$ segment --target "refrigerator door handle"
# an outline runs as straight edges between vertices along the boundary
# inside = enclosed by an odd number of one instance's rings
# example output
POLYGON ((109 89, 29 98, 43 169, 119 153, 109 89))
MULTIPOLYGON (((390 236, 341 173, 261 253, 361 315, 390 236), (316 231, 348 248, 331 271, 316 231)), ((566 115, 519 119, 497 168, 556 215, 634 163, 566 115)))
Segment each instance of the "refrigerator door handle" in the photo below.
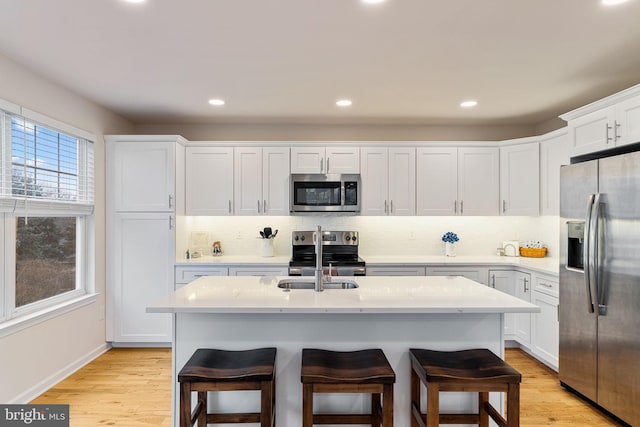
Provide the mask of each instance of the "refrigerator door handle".
POLYGON ((606 314, 606 305, 602 304, 604 297, 604 290, 599 282, 600 274, 599 276, 600 267, 599 263, 601 246, 600 245, 600 224, 601 194, 599 193, 595 195, 592 211, 592 225, 590 230, 592 234, 592 259, 593 263, 590 269, 591 278, 590 280, 592 297, 597 316, 606 314))
POLYGON ((592 210, 595 197, 594 193, 588 196, 585 224, 585 230, 584 234, 585 236, 583 249, 584 269, 584 283, 586 288, 587 302, 587 309, 589 313, 595 313, 591 289, 591 228, 592 210))

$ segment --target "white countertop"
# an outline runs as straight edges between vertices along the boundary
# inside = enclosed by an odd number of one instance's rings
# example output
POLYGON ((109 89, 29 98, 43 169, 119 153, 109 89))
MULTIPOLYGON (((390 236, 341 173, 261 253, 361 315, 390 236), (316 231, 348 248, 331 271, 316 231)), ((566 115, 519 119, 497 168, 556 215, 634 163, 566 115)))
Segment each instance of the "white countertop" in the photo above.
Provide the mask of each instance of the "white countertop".
POLYGON ((286 277, 264 276, 222 277, 204 276, 183 287, 147 308, 147 312, 192 313, 418 313, 512 313, 539 312, 539 307, 463 277, 424 276, 420 277, 374 277, 340 278, 356 280, 360 287, 356 289, 326 290, 320 293, 310 290, 292 290, 287 292, 277 287, 277 281, 286 277))
MULTIPOLYGON (((392 255, 369 256, 361 255, 369 266, 382 265, 426 265, 430 264, 437 265, 481 265, 494 266, 498 265, 511 266, 519 266, 545 273, 557 275, 559 270, 559 259, 550 257, 540 258, 494 256, 458 256, 454 257, 438 256, 392 255)), ((205 265, 225 265, 229 264, 248 265, 266 265, 275 264, 288 266, 290 256, 277 256, 271 257, 228 255, 223 255, 218 257, 208 256, 187 260, 178 260, 175 266, 205 265)))

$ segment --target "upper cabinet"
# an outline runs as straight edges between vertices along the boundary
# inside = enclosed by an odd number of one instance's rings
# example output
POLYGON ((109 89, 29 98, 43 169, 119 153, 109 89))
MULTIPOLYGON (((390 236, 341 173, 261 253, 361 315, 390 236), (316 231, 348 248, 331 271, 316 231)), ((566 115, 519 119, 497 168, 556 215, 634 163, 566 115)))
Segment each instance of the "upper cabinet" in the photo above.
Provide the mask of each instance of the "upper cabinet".
POLYGON ((176 192, 177 188, 182 188, 179 184, 183 182, 183 172, 182 167, 184 160, 184 147, 178 143, 182 138, 161 136, 156 137, 134 136, 107 136, 107 161, 109 174, 108 183, 110 187, 107 192, 111 209, 118 212, 174 212, 179 211, 183 208, 182 191, 176 192))
POLYGON ((233 214, 233 178, 234 174, 233 147, 189 146, 186 151, 186 215, 228 216, 233 214))
POLYGON ((291 173, 297 173, 301 174, 312 173, 324 173, 339 174, 360 173, 360 148, 352 146, 295 146, 291 148, 291 173))
POLYGON ((539 212, 539 145, 537 141, 523 144, 511 145, 500 147, 500 207, 502 215, 522 215, 537 216, 539 212))
POLYGON ((571 157, 587 154, 633 143, 640 142, 640 84, 624 91, 565 114, 560 117, 568 122, 568 134, 571 157))
POLYGON ((368 147, 362 147, 361 152, 362 197, 361 215, 382 216, 387 215, 400 216, 415 215, 416 156, 416 149, 411 147, 404 148, 368 147))
POLYGON ((541 137, 540 146, 540 215, 559 215, 560 189, 560 166, 569 164, 569 151, 567 133, 566 127, 558 131, 555 131, 541 137))
POLYGON ((238 147, 234 149, 234 214, 239 215, 289 215, 289 172, 290 158, 289 147, 266 147, 238 147))
POLYGON ((417 151, 417 215, 498 215, 499 185, 499 149, 495 147, 419 147, 417 151))

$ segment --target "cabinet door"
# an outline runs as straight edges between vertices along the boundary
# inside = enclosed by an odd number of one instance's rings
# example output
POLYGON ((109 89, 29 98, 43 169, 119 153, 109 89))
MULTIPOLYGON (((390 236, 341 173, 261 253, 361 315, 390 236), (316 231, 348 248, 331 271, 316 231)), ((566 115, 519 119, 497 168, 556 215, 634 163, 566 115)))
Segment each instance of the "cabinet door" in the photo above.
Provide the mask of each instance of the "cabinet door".
POLYGON ((390 148, 388 156, 389 174, 389 211, 390 215, 399 216, 408 216, 415 215, 416 210, 416 152, 414 148, 390 148))
POLYGON ((108 165, 113 174, 109 179, 109 183, 113 185, 109 189, 114 202, 114 210, 121 212, 172 212, 175 208, 175 176, 174 169, 175 165, 174 148, 175 142, 118 141, 107 144, 109 154, 108 165))
POLYGON ((417 215, 456 215, 458 211, 458 148, 417 148, 417 181, 416 186, 417 192, 417 215))
MULTIPOLYGON (((519 343, 528 347, 531 341, 531 313, 519 313, 515 315, 515 334, 519 343)), ((516 296, 524 301, 531 302, 531 278, 529 273, 515 272, 515 276, 516 296)))
POLYGON ((174 243, 174 218, 168 213, 124 213, 113 215, 113 227, 110 233, 112 239, 108 249, 108 288, 113 302, 108 321, 113 327, 107 339, 116 342, 171 342, 171 314, 146 313, 146 307, 152 303, 156 302, 173 290, 173 265, 175 260, 174 243))
POLYGON ((289 205, 290 191, 290 153, 288 147, 263 147, 262 168, 262 196, 263 200, 262 213, 268 215, 277 215, 284 216, 289 215, 290 209, 289 205))
POLYGON ((615 134, 617 138, 616 142, 616 146, 624 145, 639 142, 640 140, 640 96, 635 97, 622 102, 616 105, 616 123, 617 129, 615 134))
POLYGON ((535 142, 504 147, 500 147, 500 177, 501 215, 518 215, 537 216, 539 212, 539 144, 535 142))
POLYGON ((259 147, 243 147, 234 149, 234 215, 257 215, 263 212, 261 207, 263 202, 262 191, 262 149, 259 147))
POLYGON ((379 147, 363 147, 361 152, 362 160, 362 168, 361 175, 362 183, 361 216, 383 216, 388 214, 388 184, 389 180, 388 169, 388 149, 379 147))
POLYGON ((197 278, 205 276, 228 276, 228 267, 195 266, 193 266, 180 266, 175 268, 175 277, 176 289, 179 287, 189 283, 197 278))
POLYGON ((571 157, 575 156, 603 150, 614 146, 614 131, 613 127, 615 115, 615 111, 614 107, 608 107, 603 109, 589 113, 583 116, 570 121, 568 124, 570 151, 571 157))
POLYGON ((559 339, 558 298, 536 291, 532 292, 532 303, 540 307, 540 313, 531 314, 532 320, 532 342, 531 349, 534 355, 556 370, 558 369, 559 339))
POLYGON ((333 174, 355 174, 360 173, 360 149, 357 147, 347 146, 341 147, 334 146, 326 148, 326 163, 325 172, 333 174))
POLYGON ((569 164, 569 151, 567 133, 562 134, 542 141, 540 145, 541 160, 540 169, 540 181, 541 189, 540 194, 541 200, 540 207, 542 215, 559 215, 560 190, 560 166, 569 164))
POLYGON ((484 148, 458 148, 458 189, 459 211, 462 215, 499 215, 499 152, 498 148, 488 147, 484 148))
POLYGON ((186 154, 186 215, 196 215, 227 216, 232 214, 233 186, 233 147, 187 147, 186 154))
POLYGON ((487 271, 485 268, 475 267, 428 267, 425 275, 432 276, 462 276, 483 284, 487 285, 487 271))
POLYGON ((325 148, 318 146, 311 146, 309 147, 291 147, 291 173, 305 174, 306 173, 326 173, 325 154, 325 148))
POLYGON ((366 266, 366 272, 367 276, 426 276, 426 267, 392 266, 366 266))
MULTIPOLYGON (((515 296, 516 292, 515 287, 516 283, 515 278, 515 271, 490 270, 489 273, 489 286, 495 289, 513 296, 515 296)), ((504 316, 504 338, 508 340, 515 339, 515 314, 511 313, 506 313, 504 316)))

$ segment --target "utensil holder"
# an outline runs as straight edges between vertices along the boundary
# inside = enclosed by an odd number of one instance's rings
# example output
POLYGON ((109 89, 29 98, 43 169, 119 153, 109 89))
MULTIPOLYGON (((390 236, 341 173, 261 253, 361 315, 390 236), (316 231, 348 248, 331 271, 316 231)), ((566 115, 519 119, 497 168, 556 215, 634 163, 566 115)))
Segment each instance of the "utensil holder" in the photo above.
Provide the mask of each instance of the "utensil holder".
POLYGON ((272 257, 274 256, 274 252, 273 239, 261 239, 261 256, 264 257, 272 257))

